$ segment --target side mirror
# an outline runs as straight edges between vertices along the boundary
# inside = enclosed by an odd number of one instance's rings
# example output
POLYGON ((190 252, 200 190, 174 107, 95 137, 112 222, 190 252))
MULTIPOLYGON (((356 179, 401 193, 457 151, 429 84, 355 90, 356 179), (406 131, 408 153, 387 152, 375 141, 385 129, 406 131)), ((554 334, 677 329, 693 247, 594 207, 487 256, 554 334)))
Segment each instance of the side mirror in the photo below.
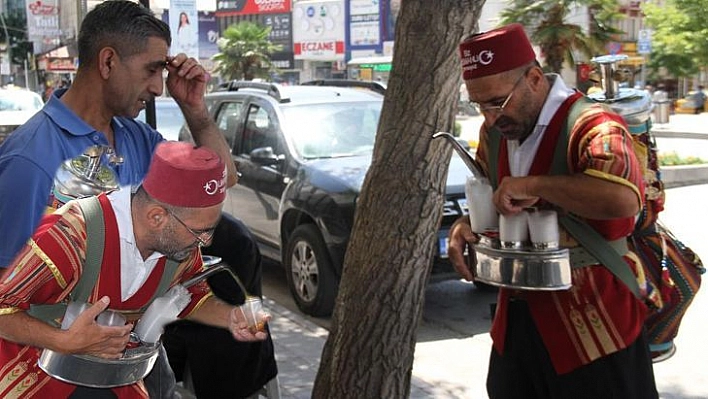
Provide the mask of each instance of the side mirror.
POLYGON ((260 165, 265 166, 271 166, 279 164, 285 157, 282 155, 276 155, 273 150, 273 148, 269 146, 270 147, 263 147, 257 148, 251 151, 250 156, 251 161, 260 165))

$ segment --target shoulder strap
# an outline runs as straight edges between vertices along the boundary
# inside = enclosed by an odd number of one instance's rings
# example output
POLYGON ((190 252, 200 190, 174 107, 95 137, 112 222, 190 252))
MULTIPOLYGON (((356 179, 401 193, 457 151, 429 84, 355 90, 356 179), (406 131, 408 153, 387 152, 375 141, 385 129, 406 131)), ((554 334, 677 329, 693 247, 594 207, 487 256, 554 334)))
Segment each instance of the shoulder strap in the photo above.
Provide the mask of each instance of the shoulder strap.
MULTIPOLYGON (((586 250, 630 289, 637 298, 641 297, 638 283, 630 268, 620 254, 596 231, 584 221, 574 215, 568 214, 559 216, 559 222, 580 244, 586 250)), ((568 174, 567 157, 567 150, 569 143, 569 135, 578 117, 592 102, 584 96, 574 104, 570 111, 563 130, 559 136, 551 167, 551 175, 568 174)))
POLYGON ((72 300, 77 301, 86 302, 88 299, 97 281, 101 269, 105 240, 105 224, 98 197, 92 196, 78 200, 81 209, 84 214, 87 232, 87 252, 82 273, 79 281, 71 293, 72 300))
POLYGON ((607 241, 607 240, 585 222, 571 214, 559 215, 559 223, 580 243, 583 248, 603 265, 614 275, 627 286, 637 298, 641 298, 639 286, 637 281, 631 270, 623 258, 607 241))
POLYGON ((569 136, 573 128, 581 113, 588 108, 592 104, 592 100, 584 96, 583 96, 574 103, 570 108, 568 116, 558 137, 550 169, 550 174, 552 175, 569 174, 567 163, 567 154, 569 143, 569 136))
MULTIPOLYGON (((85 219, 87 239, 87 250, 82 272, 80 276, 79 281, 69 295, 72 301, 79 301, 83 302, 87 301, 96 283, 101 267, 102 263, 105 238, 105 228, 104 221, 99 201, 95 195, 77 200, 85 219)), ((54 322, 64 315, 66 308, 66 302, 47 305, 31 305, 28 314, 51 324, 58 324, 54 322)))
POLYGON ((162 296, 168 291, 170 287, 169 285, 173 278, 175 274, 180 263, 171 259, 167 258, 159 284, 152 297, 146 304, 141 311, 145 311, 150 304, 157 298, 162 296))

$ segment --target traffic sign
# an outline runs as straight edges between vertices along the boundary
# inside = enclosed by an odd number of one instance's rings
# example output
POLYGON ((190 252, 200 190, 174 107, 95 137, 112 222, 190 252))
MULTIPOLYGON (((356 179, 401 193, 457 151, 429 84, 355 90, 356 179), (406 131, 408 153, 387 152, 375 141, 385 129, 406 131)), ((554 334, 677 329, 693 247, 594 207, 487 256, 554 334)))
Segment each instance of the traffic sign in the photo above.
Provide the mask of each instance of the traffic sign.
POLYGON ((652 46, 650 41, 643 42, 638 40, 637 45, 637 53, 640 54, 650 54, 652 49, 652 46))
POLYGON ((652 31, 646 29, 641 31, 640 29, 637 42, 637 54, 650 54, 652 49, 652 31))
POLYGON ((606 50, 607 50, 609 54, 614 55, 621 53, 622 47, 621 43, 612 41, 606 44, 606 50))

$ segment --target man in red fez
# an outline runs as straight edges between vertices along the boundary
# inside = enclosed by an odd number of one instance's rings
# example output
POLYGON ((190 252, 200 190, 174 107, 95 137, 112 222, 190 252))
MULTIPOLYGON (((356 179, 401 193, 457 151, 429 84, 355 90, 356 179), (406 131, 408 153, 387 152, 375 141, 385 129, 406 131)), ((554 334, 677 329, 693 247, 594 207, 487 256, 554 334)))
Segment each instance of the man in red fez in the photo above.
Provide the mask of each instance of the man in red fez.
MULTIPOLYGON (((195 276, 204 270, 200 248, 209 244, 220 218, 226 192, 227 168, 214 150, 186 143, 166 141, 158 145, 146 176, 141 185, 123 187, 116 191, 70 202, 42 219, 38 229, 12 262, 0 285, 0 363, 5 366, 0 373, 0 397, 107 397, 97 392, 84 392, 87 388, 60 381, 40 369, 37 362, 43 348, 66 354, 89 355, 110 359, 119 358, 126 347, 134 323, 155 297, 162 296, 170 288, 195 276), (77 317, 67 331, 51 324, 58 320, 34 312, 38 305, 63 304, 74 299, 74 289, 91 270, 98 272, 86 301, 92 305, 77 317), (98 325, 94 318, 107 308, 124 314, 131 323, 114 327, 98 325), (102 257, 95 258, 89 256, 96 247, 102 257), (92 227, 98 223, 102 226, 102 233, 92 227)), ((235 306, 229 305, 214 297, 206 281, 187 287, 192 299, 179 316, 202 323, 228 329, 236 340, 250 342, 265 340, 266 332, 249 332, 242 312, 235 306)), ((149 398, 144 384, 140 383, 112 388, 114 398, 149 398)))
MULTIPOLYGON (((644 197, 641 169, 632 149, 632 139, 622 118, 602 107, 585 101, 582 94, 568 87, 557 74, 544 74, 537 61, 533 49, 521 25, 513 24, 467 38, 459 47, 464 81, 471 101, 484 118, 476 157, 495 189, 493 199, 497 211, 504 215, 516 214, 528 207, 553 209, 560 215, 573 215, 583 221, 614 246, 635 277, 641 275, 637 257, 627 249, 626 237, 631 234, 644 197), (555 152, 561 162, 553 163, 555 152)), ((575 256, 589 252, 561 226, 560 247, 571 248, 572 286, 569 290, 547 291, 500 288, 497 307, 491 331, 493 341, 487 383, 489 398, 657 398, 652 366, 643 327, 647 307, 627 285, 593 257, 575 256)), ((466 280, 473 281, 472 265, 465 262, 464 249, 478 240, 471 231, 468 218, 460 218, 450 232, 450 258, 456 269, 466 280)))

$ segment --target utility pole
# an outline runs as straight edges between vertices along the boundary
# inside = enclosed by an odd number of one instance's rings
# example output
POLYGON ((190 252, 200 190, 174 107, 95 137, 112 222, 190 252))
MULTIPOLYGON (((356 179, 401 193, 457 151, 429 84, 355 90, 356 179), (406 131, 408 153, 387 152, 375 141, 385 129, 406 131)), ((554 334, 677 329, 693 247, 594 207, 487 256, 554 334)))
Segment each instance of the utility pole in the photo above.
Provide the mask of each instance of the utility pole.
MULTIPOLYGON (((156 120, 156 116, 155 103, 154 99, 149 100, 151 101, 146 102, 145 117, 146 123, 155 129, 157 128, 156 120)), ((150 0, 140 0, 140 4, 146 8, 150 10, 150 0)))

